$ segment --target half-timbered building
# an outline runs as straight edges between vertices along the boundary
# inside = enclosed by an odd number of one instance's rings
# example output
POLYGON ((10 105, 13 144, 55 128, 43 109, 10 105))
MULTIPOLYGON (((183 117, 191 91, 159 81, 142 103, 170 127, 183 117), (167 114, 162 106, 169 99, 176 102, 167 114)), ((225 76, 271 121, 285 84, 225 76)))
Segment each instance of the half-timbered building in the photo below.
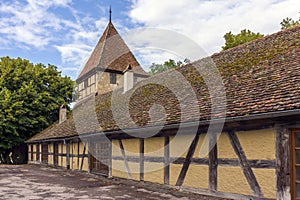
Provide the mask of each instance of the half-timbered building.
MULTIPOLYGON (((121 89, 96 95, 92 95, 76 105, 73 114, 66 119, 51 126, 27 141, 29 152, 29 163, 45 164, 109 176, 156 183, 204 194, 235 199, 300 199, 300 25, 213 55, 208 58, 213 60, 222 78, 226 95, 226 116, 221 135, 213 135, 210 141, 216 140, 207 155, 201 156, 200 150, 204 143, 208 128, 213 118, 216 125, 224 116, 211 112, 211 94, 195 65, 209 67, 203 59, 176 69, 190 84, 196 96, 198 112, 190 108, 183 122, 181 109, 187 97, 180 99, 165 87, 155 83, 172 73, 168 72, 150 77, 135 84, 131 90, 125 92, 121 89), (127 118, 115 119, 115 111, 123 112, 126 108, 124 99, 130 97, 129 114, 134 124, 119 122, 127 118), (84 110, 89 101, 93 102, 97 125, 91 125, 90 113, 78 115, 74 113, 76 109, 84 110), (165 118, 157 118, 155 122, 151 121, 149 110, 154 103, 164 108, 165 118), (141 137, 161 125, 160 120, 165 123, 157 133, 149 137, 141 137), (191 141, 186 148, 185 141, 191 141), (177 135, 179 128, 183 134, 177 135), (113 97, 118 100, 113 104, 113 97)), ((123 65, 128 67, 129 62, 123 65)))

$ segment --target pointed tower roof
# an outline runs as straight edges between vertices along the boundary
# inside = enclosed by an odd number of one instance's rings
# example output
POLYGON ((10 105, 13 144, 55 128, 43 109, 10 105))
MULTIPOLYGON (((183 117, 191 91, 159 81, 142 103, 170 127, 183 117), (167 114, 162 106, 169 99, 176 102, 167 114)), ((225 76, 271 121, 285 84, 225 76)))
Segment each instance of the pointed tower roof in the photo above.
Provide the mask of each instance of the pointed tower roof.
POLYGON ((89 74, 95 70, 110 70, 123 72, 130 64, 134 73, 144 75, 148 75, 142 68, 122 38, 121 38, 116 29, 111 21, 111 15, 110 20, 104 32, 93 51, 90 57, 81 72, 77 79, 81 79, 85 77, 85 75, 89 74))

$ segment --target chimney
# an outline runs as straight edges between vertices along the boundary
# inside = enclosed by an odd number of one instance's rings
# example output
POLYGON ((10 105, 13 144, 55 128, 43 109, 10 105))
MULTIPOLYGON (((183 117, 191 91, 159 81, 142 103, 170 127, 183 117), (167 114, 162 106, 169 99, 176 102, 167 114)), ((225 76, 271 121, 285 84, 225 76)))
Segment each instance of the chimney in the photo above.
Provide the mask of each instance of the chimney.
POLYGON ((133 89, 134 83, 134 73, 130 64, 123 72, 124 74, 124 93, 131 89, 132 87, 133 89))
POLYGON ((65 106, 63 105, 60 106, 59 115, 59 124, 63 122, 67 119, 67 110, 65 106))

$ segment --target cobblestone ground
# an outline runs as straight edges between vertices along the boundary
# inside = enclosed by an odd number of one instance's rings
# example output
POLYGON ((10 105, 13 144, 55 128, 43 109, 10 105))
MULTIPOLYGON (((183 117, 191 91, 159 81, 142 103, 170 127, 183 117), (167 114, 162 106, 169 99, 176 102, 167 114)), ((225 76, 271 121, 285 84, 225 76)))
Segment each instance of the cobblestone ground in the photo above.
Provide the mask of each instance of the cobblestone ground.
POLYGON ((141 185, 142 184, 132 182, 129 184, 124 183, 124 181, 108 179, 94 175, 87 174, 52 168, 33 165, 21 165, 17 166, 7 165, 0 165, 0 199, 51 199, 131 199, 155 199, 159 200, 164 199, 176 199, 180 200, 193 199, 216 199, 193 194, 185 193, 172 189, 159 189, 158 185, 156 189, 153 185, 149 187, 147 184, 141 185))

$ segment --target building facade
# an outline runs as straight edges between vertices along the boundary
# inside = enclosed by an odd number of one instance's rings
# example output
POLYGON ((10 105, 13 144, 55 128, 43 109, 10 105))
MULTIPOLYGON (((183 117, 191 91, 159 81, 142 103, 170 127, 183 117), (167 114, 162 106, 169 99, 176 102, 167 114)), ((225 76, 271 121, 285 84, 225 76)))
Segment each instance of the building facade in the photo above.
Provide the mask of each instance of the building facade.
POLYGON ((147 78, 134 85, 132 89, 125 92, 121 90, 93 96, 97 125, 92 124, 88 114, 76 115, 76 109, 85 109, 88 101, 78 103, 70 117, 61 123, 54 124, 27 141, 29 152, 29 163, 44 164, 108 176, 156 183, 208 195, 236 199, 300 199, 300 40, 300 25, 210 56, 222 77, 226 95, 226 116, 211 113, 211 94, 199 72, 194 66, 207 67, 203 59, 176 69, 190 84, 196 96, 198 112, 190 108, 188 113, 181 113, 182 105, 187 107, 185 97, 180 99, 167 88, 153 84, 172 74, 172 71, 147 78), (149 112, 154 103, 164 107, 166 118, 157 118, 154 123, 149 112), (126 107, 124 99, 129 99, 129 116, 135 124, 129 123, 125 115, 116 121, 115 110, 122 114, 126 107), (226 117, 221 134, 213 131, 208 135, 209 125, 221 123, 226 117), (209 148, 208 155, 200 155, 202 146, 209 148), (149 133, 159 126, 157 134, 145 137, 149 133), (112 103, 113 98, 117 99, 116 103, 112 103), (210 139, 205 143, 206 135, 210 139), (163 126, 158 122, 163 121, 163 126), (179 129, 182 134, 178 135, 179 129))

